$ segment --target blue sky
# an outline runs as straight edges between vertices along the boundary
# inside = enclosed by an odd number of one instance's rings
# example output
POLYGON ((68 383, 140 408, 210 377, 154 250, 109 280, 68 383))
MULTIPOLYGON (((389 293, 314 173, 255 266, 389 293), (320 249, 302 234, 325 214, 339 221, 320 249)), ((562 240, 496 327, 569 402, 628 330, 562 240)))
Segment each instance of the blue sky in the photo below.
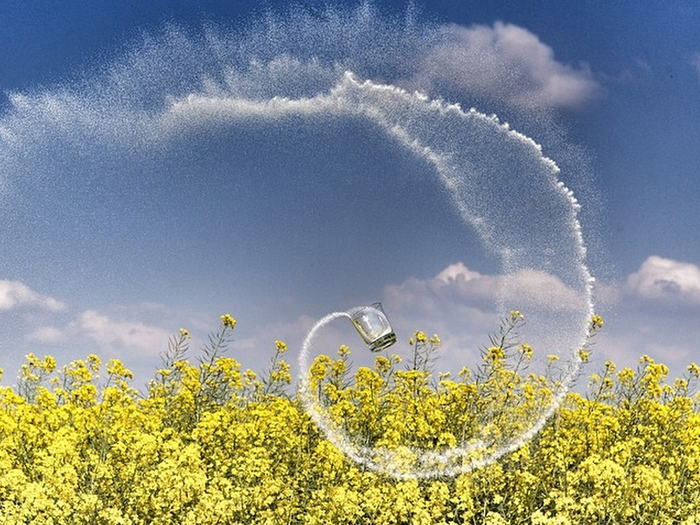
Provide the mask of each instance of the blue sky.
MULTIPOLYGON (((379 127, 356 115, 255 113, 260 108, 226 109, 231 98, 267 103, 275 94, 292 100, 330 92, 348 68, 363 79, 493 114, 533 139, 561 169, 559 177, 582 204, 579 218, 588 252, 586 262, 597 281, 594 299, 608 322, 595 347, 598 364, 608 358, 629 366, 644 352, 670 365, 677 374, 700 355, 700 241, 697 224, 700 190, 700 6, 695 2, 444 2, 379 2, 363 9, 358 2, 302 2, 289 15, 287 2, 3 2, 0 6, 0 225, 0 317, 2 365, 8 382, 27 352, 52 353, 64 362, 94 351, 104 357, 122 357, 145 380, 154 370, 169 335, 184 325, 192 331, 196 348, 224 311, 240 320, 232 354, 252 368, 263 368, 278 337, 288 341, 293 353, 314 320, 332 311, 381 299, 402 336, 420 328, 443 336, 447 361, 469 360, 494 328, 492 308, 498 298, 543 297, 566 310, 566 290, 557 288, 572 266, 567 246, 550 260, 536 259, 531 273, 509 291, 503 286, 500 244, 489 252, 451 206, 449 192, 433 182, 431 165, 409 154, 379 127), (205 109, 216 99, 217 111, 205 109)), ((531 254, 539 250, 545 223, 532 219, 509 242, 531 254)), ((515 204, 527 192, 516 175, 513 188, 501 181, 492 185, 515 204)), ((513 151, 482 150, 498 166, 520 162, 513 151)), ((496 202, 477 192, 471 204, 477 207, 496 202)))

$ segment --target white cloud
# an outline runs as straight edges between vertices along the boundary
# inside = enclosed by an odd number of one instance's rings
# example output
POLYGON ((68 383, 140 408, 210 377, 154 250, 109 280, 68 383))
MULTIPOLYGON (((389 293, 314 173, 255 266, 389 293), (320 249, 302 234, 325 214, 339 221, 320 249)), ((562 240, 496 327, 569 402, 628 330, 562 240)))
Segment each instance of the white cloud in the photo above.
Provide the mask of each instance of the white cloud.
POLYGON ((581 322, 581 312, 585 312, 584 297, 565 285, 560 279, 543 271, 525 270, 509 276, 485 274, 472 270, 460 262, 449 266, 432 278, 426 279, 411 278, 399 285, 385 287, 383 301, 387 314, 397 330, 409 335, 416 329, 438 333, 443 341, 441 353, 449 365, 458 368, 477 360, 479 348, 488 343, 490 335, 498 330, 501 315, 512 308, 522 310, 528 322, 521 332, 523 340, 548 353, 559 353, 559 349, 571 347, 573 338, 585 331, 585 321, 581 322), (498 304, 503 305, 504 312, 499 311, 498 304))
POLYGON ((47 343, 51 344, 60 342, 66 340, 66 335, 64 331, 58 328, 51 326, 43 326, 36 329, 28 335, 28 340, 40 343, 47 343))
POLYGON ((407 87, 433 94, 448 90, 496 100, 521 108, 553 107, 558 108, 575 108, 587 101, 601 95, 603 89, 594 78, 588 66, 584 64, 575 67, 556 61, 552 48, 540 41, 538 37, 526 29, 515 25, 496 22, 493 27, 480 25, 469 27, 455 25, 447 26, 448 42, 438 46, 424 58, 418 71, 407 83, 407 87))
POLYGON ((559 309, 572 310, 581 306, 580 294, 565 285, 559 278, 544 271, 528 269, 509 275, 494 275, 482 274, 466 267, 461 261, 447 267, 432 279, 424 280, 410 279, 399 286, 388 286, 386 292, 387 297, 414 305, 422 300, 434 300, 439 297, 441 301, 449 301, 453 303, 468 304, 479 309, 492 310, 495 303, 506 304, 518 309, 529 307, 544 309, 559 309))
POLYGON ((18 281, 0 280, 0 311, 6 311, 25 306, 36 307, 41 309, 55 312, 66 309, 66 305, 60 301, 49 296, 43 295, 32 290, 28 286, 23 283, 18 281))
MULTIPOLYGON (((576 294, 557 278, 544 272, 522 271, 513 282, 506 281, 504 276, 483 274, 467 267, 461 262, 449 266, 431 279, 410 279, 399 285, 387 286, 382 301, 390 319, 399 333, 408 334, 417 329, 437 332, 445 342, 438 369, 454 369, 478 359, 478 348, 488 342, 487 336, 498 327, 498 317, 493 304, 504 296, 506 305, 521 309, 526 315, 527 324, 523 333, 523 341, 534 342, 527 330, 540 322, 545 326, 559 328, 558 315, 565 321, 561 325, 561 341, 570 341, 571 330, 578 327, 570 322, 570 307, 576 304, 576 294), (548 302, 556 303, 557 309, 547 311, 548 302), (534 307, 535 315, 529 313, 534 307)), ((700 325, 697 321, 697 308, 700 303, 700 266, 657 256, 649 256, 637 270, 618 282, 596 284, 596 295, 600 303, 595 308, 604 315, 605 326, 593 341, 592 362, 583 372, 586 376, 602 367, 605 360, 611 359, 619 366, 637 367, 639 356, 647 354, 670 367, 672 377, 681 376, 689 362, 697 360, 697 342, 700 337, 700 325)), ((546 340, 546 333, 536 351, 549 342, 551 348, 556 348, 557 338, 546 340)))
POLYGON ((36 329, 27 336, 30 341, 42 343, 58 343, 68 341, 74 341, 87 340, 103 349, 112 350, 124 350, 136 352, 149 352, 155 355, 166 346, 171 333, 158 326, 128 319, 118 319, 95 310, 86 310, 62 328, 51 326, 42 326, 36 329))
POLYGON ((613 307, 620 302, 623 295, 624 288, 624 284, 616 281, 611 281, 607 282, 596 280, 594 288, 594 302, 596 310, 600 313, 605 310, 613 307))
POLYGON ((605 318, 605 326, 597 338, 593 351, 600 366, 607 359, 611 359, 619 366, 637 367, 639 357, 646 354, 670 367, 670 377, 678 377, 685 373, 685 367, 692 361, 697 361, 697 342, 700 337, 700 324, 697 320, 700 301, 700 267, 694 264, 652 255, 643 262, 638 269, 617 282, 601 283, 596 286, 596 294, 603 300, 596 308, 605 318))
POLYGON ((89 310, 82 313, 74 324, 78 332, 105 346, 118 346, 135 350, 146 350, 156 352, 164 347, 171 334, 162 328, 136 321, 116 321, 105 315, 94 310, 89 310))
POLYGON ((626 282, 626 292, 631 295, 650 300, 661 300, 679 303, 688 303, 700 305, 700 268, 694 264, 681 262, 654 255, 647 258, 637 271, 628 276, 626 282))
POLYGON ((621 84, 639 84, 648 81, 653 77, 655 73, 651 65, 645 60, 640 58, 636 58, 620 70, 613 73, 597 72, 596 77, 608 84, 612 83, 621 84))

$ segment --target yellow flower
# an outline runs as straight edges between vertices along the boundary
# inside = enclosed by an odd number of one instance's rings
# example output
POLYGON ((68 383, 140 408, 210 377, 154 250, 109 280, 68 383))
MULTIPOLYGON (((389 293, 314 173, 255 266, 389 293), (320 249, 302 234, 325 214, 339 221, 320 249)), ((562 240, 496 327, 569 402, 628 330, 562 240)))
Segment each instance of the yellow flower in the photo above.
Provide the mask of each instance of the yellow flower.
POLYGON ((523 343, 519 349, 519 350, 524 356, 528 361, 532 358, 534 351, 530 344, 524 343, 523 343))
POLYGON ((179 331, 180 335, 185 338, 189 338, 191 337, 189 332, 188 330, 184 328, 180 328, 179 331))
POLYGON ((590 322, 591 324, 591 329, 595 331, 603 327, 604 325, 604 321, 603 319, 600 315, 596 314, 594 315, 593 315, 590 322))
POLYGON ((518 321, 519 320, 524 320, 524 316, 520 311, 516 310, 511 310, 510 314, 511 320, 514 323, 518 321))
POLYGON ((618 379, 621 383, 629 385, 633 383, 635 377, 635 373, 630 367, 626 367, 617 374, 618 379))
POLYGON ((55 359, 51 356, 44 356, 42 368, 47 372, 50 373, 54 371, 56 367, 56 363, 55 359))
POLYGON ((229 314, 228 313, 221 316, 221 321, 224 326, 233 329, 236 324, 236 320, 229 314))
POLYGON ((332 361, 328 356, 323 355, 319 355, 314 361, 311 366, 310 371, 311 377, 317 380, 321 380, 325 378, 328 372, 329 367, 331 367, 332 361))
POLYGON ((375 359, 375 369, 381 373, 385 374, 389 372, 391 368, 391 361, 384 356, 379 355, 375 359))
POLYGON ((106 369, 109 374, 119 377, 123 377, 129 379, 133 379, 133 374, 130 370, 126 369, 121 361, 116 359, 110 359, 106 365, 106 369))
POLYGON ((503 348, 499 346, 492 346, 487 349, 486 355, 486 359, 492 362, 499 361, 505 359, 505 352, 503 348))
POLYGON ((276 340, 275 343, 276 348, 277 352, 281 353, 285 353, 287 350, 287 346, 285 342, 280 340, 276 340))

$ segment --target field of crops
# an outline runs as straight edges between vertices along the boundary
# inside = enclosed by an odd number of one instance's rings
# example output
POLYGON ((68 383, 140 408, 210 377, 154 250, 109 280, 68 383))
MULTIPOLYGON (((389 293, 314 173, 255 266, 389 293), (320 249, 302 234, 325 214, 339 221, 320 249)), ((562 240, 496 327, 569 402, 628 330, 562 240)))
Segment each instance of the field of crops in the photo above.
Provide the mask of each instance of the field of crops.
MULTIPOLYGON (((51 357, 28 356, 16 387, 0 387, 0 524, 340 524, 700 524, 700 403, 694 389, 700 369, 691 363, 684 378, 668 379, 667 367, 643 356, 637 369, 616 370, 612 363, 589 377, 589 395, 571 393, 538 435, 515 452, 486 467, 454 477, 398 480, 370 471, 348 460, 320 433, 295 396, 284 343, 278 340, 270 369, 261 375, 241 370, 237 360, 223 353, 236 321, 225 315, 200 359, 189 361, 186 354, 190 334, 181 328, 144 396, 131 385, 132 373, 115 359, 103 364, 94 356, 59 367, 51 357)), ((447 447, 469 436, 469 415, 478 410, 480 389, 474 388, 475 370, 430 383, 425 371, 399 366, 394 357, 378 357, 374 367, 347 371, 348 350, 342 347, 336 355, 316 358, 310 373, 319 394, 335 401, 333 412, 350 428, 360 429, 375 445, 396 446, 408 440, 420 446, 447 447)), ((548 386, 544 378, 523 378, 519 390, 532 398, 546 397, 548 386)), ((489 347, 484 355, 485 362, 496 376, 508 348, 489 347)), ((417 331, 411 343, 427 355, 440 341, 417 331)), ((530 348, 519 345, 509 350, 527 360, 530 348)))

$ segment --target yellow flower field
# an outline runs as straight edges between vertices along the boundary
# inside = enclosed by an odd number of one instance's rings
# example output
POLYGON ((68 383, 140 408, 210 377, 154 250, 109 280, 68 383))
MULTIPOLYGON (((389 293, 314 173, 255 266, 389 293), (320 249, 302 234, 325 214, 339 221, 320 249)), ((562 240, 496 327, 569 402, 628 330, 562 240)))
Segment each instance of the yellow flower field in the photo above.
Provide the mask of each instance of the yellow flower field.
MULTIPOLYGON (((490 466, 453 478, 397 480, 368 471, 350 461, 320 434, 292 391, 286 343, 276 341, 270 369, 261 374, 242 370, 237 360, 224 354, 236 321, 227 313, 197 362, 186 360, 189 332, 181 328, 163 357, 163 366, 141 396, 131 384, 132 373, 117 359, 104 364, 94 355, 58 368, 54 358, 28 355, 16 387, 0 387, 0 524, 427 524, 700 524, 700 401, 694 391, 700 369, 692 363, 684 377, 669 381, 667 368, 644 355, 637 369, 616 370, 613 362, 591 377, 588 396, 571 393, 542 431, 524 446, 490 466)), ((512 410, 548 397, 551 379, 517 374, 501 365, 509 356, 524 363, 533 357, 531 346, 497 344, 485 350, 483 367, 431 382, 425 364, 441 340, 418 331, 410 341, 415 350, 413 367, 400 366, 396 356, 378 356, 373 367, 349 371, 347 347, 341 347, 336 355, 317 357, 310 372, 319 400, 344 427, 376 445, 392 446, 402 444, 439 449, 451 446, 472 436, 487 396, 505 401, 512 410)), ((513 313, 505 328, 519 322, 519 312, 513 313)), ((593 318, 593 329, 601 328, 602 319, 593 318)))

